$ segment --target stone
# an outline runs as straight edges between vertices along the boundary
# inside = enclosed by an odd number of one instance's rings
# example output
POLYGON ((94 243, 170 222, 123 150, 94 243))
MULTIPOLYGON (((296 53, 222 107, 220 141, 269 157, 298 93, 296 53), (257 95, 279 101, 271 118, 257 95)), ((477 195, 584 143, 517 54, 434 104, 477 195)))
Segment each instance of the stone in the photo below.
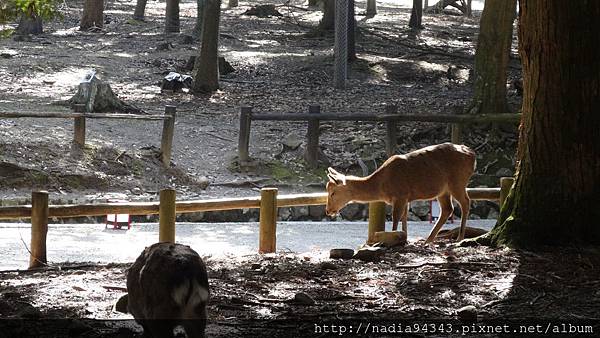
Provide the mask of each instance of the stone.
POLYGON ((279 212, 278 213, 279 219, 285 221, 290 220, 292 213, 291 208, 279 208, 279 212))
POLYGON ((303 292, 298 292, 294 297, 293 302, 299 305, 315 305, 316 301, 309 295, 303 292))
POLYGON ((311 219, 315 219, 320 220, 325 216, 325 206, 323 205, 318 205, 316 206, 309 206, 309 215, 311 219))
POLYGON ((340 210, 340 214, 344 220, 355 220, 361 217, 362 213, 363 205, 358 203, 350 203, 340 210))
POLYGON ((472 305, 468 305, 461 308, 456 311, 457 316, 461 321, 466 322, 476 322, 477 320, 477 314, 478 312, 476 307, 472 305))
POLYGON ((414 212, 410 211, 409 210, 407 220, 410 221, 421 221, 421 218, 413 213, 414 212))
POLYGON ((289 133, 284 139, 282 142, 283 146, 284 146, 284 150, 295 150, 301 145, 303 141, 294 133, 289 133))
POLYGON ((361 260, 367 262, 376 262, 380 260, 385 252, 385 249, 382 247, 363 247, 356 252, 352 258, 355 259, 361 260))
POLYGON ((390 231, 388 232, 384 231, 374 233, 373 241, 376 243, 381 243, 385 247, 391 247, 405 245, 407 242, 407 236, 406 232, 402 231, 390 231))
POLYGON ((197 181, 199 186, 202 190, 205 190, 210 184, 210 183, 209 179, 205 176, 200 176, 197 181))
POLYGON ((430 211, 430 202, 428 201, 413 201, 412 203, 411 201, 411 206, 410 210, 417 216, 421 218, 421 219, 427 217, 430 211))
POLYGON ((351 259, 354 255, 354 250, 352 249, 331 249, 330 252, 330 258, 335 259, 351 259))
POLYGON ((513 171, 507 168, 501 168, 496 171, 496 176, 499 177, 512 177, 513 175, 513 171))
POLYGON ((324 270, 335 270, 339 267, 337 265, 332 262, 328 261, 327 261, 320 263, 320 268, 324 270))
POLYGON ((115 304, 114 309, 115 311, 123 313, 128 313, 128 294, 125 294, 119 298, 115 304))
POLYGON ((89 331, 93 328, 89 325, 80 320, 74 319, 73 319, 70 324, 69 329, 69 336, 73 337, 80 336, 84 333, 89 331))
POLYGON ((498 219, 499 213, 496 209, 492 208, 491 207, 488 213, 486 218, 489 219, 498 219))

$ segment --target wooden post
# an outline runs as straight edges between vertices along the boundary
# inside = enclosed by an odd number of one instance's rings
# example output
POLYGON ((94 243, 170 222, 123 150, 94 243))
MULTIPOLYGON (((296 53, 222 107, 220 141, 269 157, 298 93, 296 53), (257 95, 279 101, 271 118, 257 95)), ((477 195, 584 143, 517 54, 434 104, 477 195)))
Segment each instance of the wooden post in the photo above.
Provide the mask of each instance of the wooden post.
POLYGON ((161 143, 161 162, 167 167, 171 166, 170 165, 175 124, 176 108, 175 106, 167 105, 165 108, 165 117, 163 121, 163 127, 161 143))
POLYGON ((385 231, 386 211, 385 205, 386 206, 385 202, 376 202, 370 202, 369 205, 368 235, 367 244, 371 244, 374 243, 374 236, 376 232, 385 231))
MULTIPOLYGON (((392 120, 388 120, 386 123, 386 151, 388 158, 396 153, 397 143, 397 132, 396 121, 392 120)), ((397 114, 397 105, 387 105, 385 109, 386 114, 397 114)))
MULTIPOLYGON (((309 165, 314 168, 318 167, 319 149, 319 126, 320 122, 318 118, 308 119, 307 138, 307 145, 306 149, 305 158, 309 165)), ((309 114, 313 114, 317 117, 320 112, 320 105, 309 105, 309 114)))
POLYGON ((451 142, 455 144, 461 144, 462 142, 462 124, 458 123, 452 123, 451 126, 451 142))
POLYGON ((249 161, 249 144, 251 123, 252 107, 241 107, 240 120, 240 126, 238 146, 238 158, 240 163, 249 161))
POLYGON ((261 188, 260 212, 259 219, 260 223, 259 236, 259 253, 272 253, 276 251, 276 231, 277 209, 277 194, 278 190, 275 188, 261 188))
POLYGON ((501 177, 500 180, 500 192, 499 205, 499 209, 501 210, 507 197, 514 182, 514 178, 512 177, 501 177))
POLYGON ((29 269, 36 268, 43 266, 47 263, 46 246, 46 241, 48 229, 48 217, 49 213, 48 202, 48 192, 44 191, 39 191, 37 192, 32 192, 31 223, 31 233, 30 256, 29 269))
MULTIPOLYGON (((85 117, 74 117, 74 142, 83 147, 85 145, 86 123, 85 117)), ((76 104, 74 107, 75 112, 84 113, 86 108, 84 104, 76 104)))
POLYGON ((366 16, 368 17, 372 17, 376 15, 377 13, 377 9, 376 0, 367 0, 366 16))
POLYGON ((175 243, 175 231, 176 209, 176 191, 173 189, 164 189, 160 191, 159 218, 159 242, 168 242, 175 243))

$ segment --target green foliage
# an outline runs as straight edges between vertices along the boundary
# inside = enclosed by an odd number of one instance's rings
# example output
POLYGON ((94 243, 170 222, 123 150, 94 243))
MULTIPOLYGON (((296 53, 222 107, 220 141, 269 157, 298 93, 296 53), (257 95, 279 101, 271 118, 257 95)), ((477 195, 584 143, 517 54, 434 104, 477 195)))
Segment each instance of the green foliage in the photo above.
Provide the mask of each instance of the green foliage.
POLYGON ((57 16, 59 16, 58 7, 62 2, 61 0, 0 0, 0 23, 5 23, 14 20, 20 15, 24 15, 31 18, 41 18, 45 20, 51 19, 57 16))

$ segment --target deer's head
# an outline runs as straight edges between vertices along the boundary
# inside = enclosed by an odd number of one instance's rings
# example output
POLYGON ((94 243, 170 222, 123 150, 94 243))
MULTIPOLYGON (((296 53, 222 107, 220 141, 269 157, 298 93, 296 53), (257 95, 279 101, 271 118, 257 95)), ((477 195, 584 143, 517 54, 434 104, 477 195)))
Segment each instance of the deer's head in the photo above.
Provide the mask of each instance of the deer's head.
POLYGON ((341 208, 342 208, 352 199, 347 185, 346 184, 346 176, 334 170, 333 168, 329 167, 327 176, 329 177, 329 181, 326 186, 327 191, 328 195, 326 206, 326 215, 333 216, 338 213, 341 208))

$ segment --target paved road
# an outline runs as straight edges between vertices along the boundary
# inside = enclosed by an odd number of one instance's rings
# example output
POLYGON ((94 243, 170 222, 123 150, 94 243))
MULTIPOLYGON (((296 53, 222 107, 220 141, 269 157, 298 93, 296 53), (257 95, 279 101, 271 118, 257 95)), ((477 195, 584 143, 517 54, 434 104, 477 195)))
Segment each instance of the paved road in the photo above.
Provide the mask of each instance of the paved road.
MULTIPOLYGON (((121 230, 105 229, 103 224, 50 225, 47 240, 47 254, 49 262, 57 263, 62 262, 132 262, 145 247, 155 242, 158 238, 158 227, 156 223, 142 223, 133 225, 131 230, 121 230)), ((279 222, 277 234, 278 250, 287 250, 300 253, 310 252, 311 255, 327 255, 330 248, 355 248, 365 242, 367 234, 367 222, 279 222)), ((204 256, 242 255, 255 253, 258 245, 258 223, 178 223, 176 240, 190 246, 204 256)), ((28 252, 23 243, 30 243, 30 224, 0 223, 0 270, 26 268, 29 260, 28 252)), ((426 237, 431 229, 429 222, 408 222, 409 240, 426 237)), ((491 229, 495 220, 469 220, 469 226, 491 229)), ((445 228, 451 228, 457 225, 447 224, 445 228)))

